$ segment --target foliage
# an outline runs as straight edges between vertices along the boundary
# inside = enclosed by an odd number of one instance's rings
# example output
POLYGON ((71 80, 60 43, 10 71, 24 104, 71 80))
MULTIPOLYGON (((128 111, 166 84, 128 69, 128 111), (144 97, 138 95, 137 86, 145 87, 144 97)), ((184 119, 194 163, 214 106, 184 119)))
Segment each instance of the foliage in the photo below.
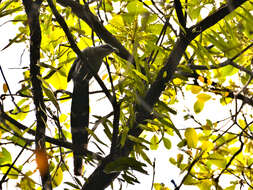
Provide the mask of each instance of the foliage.
MULTIPOLYGON (((13 0, 3 0, 0 5, 0 19, 4 18, 18 27, 17 35, 2 47, 2 51, 13 48, 16 43, 23 43, 28 47, 35 43, 31 37, 38 28, 32 29, 33 17, 30 17, 28 4, 37 5, 29 9, 39 13, 39 23, 42 39, 39 43, 40 58, 35 65, 39 71, 35 77, 41 82, 35 85, 32 78, 33 70, 31 65, 23 70, 23 78, 19 78, 21 86, 14 95, 10 91, 11 82, 5 79, 7 73, 1 72, 3 77, 0 109, 0 134, 1 138, 0 163, 2 178, 0 182, 1 187, 9 180, 14 181, 19 189, 38 189, 41 184, 37 177, 39 167, 43 188, 47 189, 42 177, 49 177, 45 180, 52 184, 52 188, 57 187, 92 189, 103 189, 112 183, 116 176, 120 183, 134 184, 142 181, 136 177, 136 171, 147 174, 145 166, 156 169, 149 152, 158 150, 162 146, 165 151, 175 148, 180 149, 173 155, 168 155, 169 162, 180 170, 182 179, 171 179, 173 183, 167 184, 152 182, 155 190, 174 188, 179 189, 184 186, 192 185, 202 189, 238 189, 242 187, 253 189, 252 165, 253 133, 252 99, 253 30, 253 2, 245 0, 218 1, 212 0, 201 1, 197 0, 188 1, 116 0, 86 1, 62 0, 51 1, 13 0), (91 107, 91 113, 96 110, 92 106, 102 107, 106 100, 95 101, 105 97, 112 103, 112 110, 108 105, 103 114, 92 114, 89 145, 94 145, 87 152, 84 178, 73 177, 73 172, 70 166, 72 162, 69 114, 72 89, 68 87, 67 80, 68 71, 76 56, 83 48, 107 42, 119 50, 104 60, 109 67, 100 72, 100 81, 106 85, 101 90, 91 92, 90 97, 95 102, 91 107), (222 105, 224 110, 230 109, 230 115, 219 120, 207 114, 202 115, 210 104, 222 105), (40 134, 38 120, 41 116, 47 132, 41 135, 45 142, 45 149, 38 150, 39 141, 36 135, 40 134), (41 86, 42 100, 37 100, 34 86, 41 86), (190 103, 191 108, 179 113, 184 101, 190 103), (224 186, 221 178, 228 175, 229 186, 224 186), (38 114, 38 108, 46 115, 46 119, 38 114), (14 145, 18 153, 10 151, 9 147, 14 145), (35 157, 39 166, 33 168, 35 157), (178 120, 184 121, 184 127, 180 126, 178 120), (57 10, 64 20, 57 16, 57 10), (176 137, 178 144, 173 141, 176 137), (16 162, 22 158, 23 162, 16 162), (8 105, 11 100, 14 104, 8 105), (48 167, 42 163, 48 163, 48 167), (93 175, 88 175, 93 171, 93 175)), ((207 110, 211 112, 223 113, 216 110, 207 110)))

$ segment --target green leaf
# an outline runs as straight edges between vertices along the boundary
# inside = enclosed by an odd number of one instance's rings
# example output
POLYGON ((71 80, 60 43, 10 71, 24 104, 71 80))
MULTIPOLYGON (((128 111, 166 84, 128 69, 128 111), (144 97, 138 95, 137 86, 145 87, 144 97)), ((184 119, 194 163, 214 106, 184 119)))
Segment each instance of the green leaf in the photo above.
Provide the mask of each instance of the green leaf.
POLYGON ((142 173, 147 174, 147 170, 146 172, 142 167, 146 166, 147 165, 138 161, 133 158, 126 157, 122 157, 118 159, 109 163, 105 166, 104 172, 109 174, 110 173, 125 171, 132 169, 138 171, 142 173))
POLYGON ((43 79, 44 78, 38 77, 42 82, 43 83, 42 88, 45 93, 49 99, 54 105, 59 112, 60 112, 60 107, 55 96, 51 87, 50 84, 49 84, 43 79))
POLYGON ((162 138, 165 148, 167 148, 169 151, 171 148, 171 141, 167 138, 163 137, 163 140, 162 138))
POLYGON ((186 185, 195 185, 199 183, 199 181, 191 176, 192 175, 187 175, 185 180, 184 183, 186 185))
POLYGON ((203 110, 204 106, 204 102, 202 102, 198 100, 194 103, 194 112, 197 114, 201 112, 203 110))
POLYGON ((237 73, 238 71, 239 70, 231 65, 227 65, 227 66, 220 68, 219 70, 222 77, 226 77, 231 76, 237 73))
POLYGON ((159 140, 157 136, 155 135, 154 134, 150 141, 150 149, 153 150, 157 150, 159 145, 159 140))
POLYGON ((197 133, 194 128, 187 128, 185 131, 185 136, 187 143, 188 147, 191 148, 196 148, 197 146, 198 141, 198 137, 197 133))
POLYGON ((92 129, 86 128, 86 129, 91 136, 98 142, 104 145, 105 146, 109 146, 103 142, 103 141, 98 138, 98 136, 93 132, 95 131, 90 130, 92 129))
POLYGON ((177 164, 177 160, 176 162, 175 158, 171 157, 169 159, 170 163, 173 163, 171 164, 176 165, 177 164))
POLYGON ((26 172, 24 177, 22 177, 19 184, 16 185, 19 187, 21 188, 19 189, 26 190, 34 190, 35 188, 35 182, 28 177, 26 176, 30 176, 32 172, 28 171, 29 172, 26 172))
POLYGON ((166 111, 175 115, 177 114, 177 111, 176 111, 168 106, 167 104, 159 100, 158 102, 158 106, 160 106, 166 111))
POLYGON ((225 188, 224 190, 235 190, 236 186, 237 185, 232 185, 230 186, 225 188))
MULTIPOLYGON (((8 174, 8 178, 11 179, 18 179, 20 173, 15 169, 11 168, 11 169, 8 174)), ((10 166, 6 165, 3 167, 1 167, 2 174, 3 173, 7 173, 8 170, 10 166)), ((22 166, 17 167, 16 165, 12 166, 14 167, 21 171, 22 170, 22 166)))
POLYGON ((49 99, 54 105, 59 112, 60 112, 60 107, 54 94, 51 90, 51 89, 46 87, 43 85, 42 84, 42 88, 45 93, 49 99))
POLYGON ((19 137, 15 136, 9 136, 6 138, 12 141, 12 142, 18 145, 23 146, 28 142, 23 139, 19 137))
POLYGON ((165 128, 168 127, 174 130, 180 139, 182 139, 182 137, 179 131, 170 120, 171 119, 166 118, 168 119, 162 117, 158 115, 159 117, 160 122, 166 126, 165 128))
POLYGON ((137 70, 136 69, 132 69, 133 72, 142 79, 148 82, 148 78, 140 72, 137 70))
POLYGON ((134 185, 134 183, 140 183, 136 177, 136 176, 133 175, 129 176, 131 175, 127 175, 130 174, 132 174, 128 172, 129 173, 127 174, 127 172, 126 172, 121 175, 122 176, 124 180, 126 180, 127 183, 134 185))
POLYGON ((3 146, 2 149, 2 151, 0 153, 0 164, 12 163, 12 159, 11 155, 7 150, 7 148, 6 150, 3 146))
POLYGON ((9 40, 9 43, 3 48, 0 50, 2 51, 6 49, 12 45, 12 44, 20 41, 20 37, 24 36, 23 35, 23 33, 20 33, 16 35, 13 39, 9 40))
POLYGON ((142 3, 137 0, 133 0, 129 2, 127 6, 127 9, 130 14, 138 14, 146 12, 146 9, 144 8, 142 3))
POLYGON ((176 145, 180 148, 181 148, 187 145, 187 143, 186 139, 182 139, 182 141, 181 141, 176 145))
POLYGON ((179 167, 181 164, 183 160, 183 156, 184 158, 183 154, 177 154, 177 166, 179 167))
POLYGON ((120 141, 121 146, 122 148, 125 144, 128 134, 129 128, 125 127, 124 127, 122 131, 122 133, 120 141))
MULTIPOLYGON (((21 121, 25 119, 28 114, 29 110, 30 110, 30 106, 28 100, 29 99, 24 98, 22 99, 17 103, 18 107, 23 111, 21 113, 17 107, 15 107, 15 109, 11 112, 13 113, 12 118, 16 119, 21 121), (24 103, 28 102, 27 103, 27 104, 24 103)), ((15 128, 17 129, 12 128, 14 131, 19 133, 20 135, 21 133, 21 132, 16 126, 15 128)), ((11 125, 12 127, 12 124, 11 125)))
POLYGON ((149 144, 151 143, 143 138, 139 137, 135 137, 131 135, 128 135, 128 139, 134 142, 142 144, 142 143, 146 143, 149 144))
POLYGON ((220 168, 225 168, 227 163, 225 157, 225 155, 222 155, 218 153, 212 153, 214 154, 210 154, 207 159, 208 159, 208 163, 214 165, 215 165, 220 168))
POLYGON ((148 156, 147 155, 143 150, 139 150, 138 152, 139 152, 143 159, 151 165, 152 165, 152 163, 148 156))
POLYGON ((210 180, 201 180, 201 183, 198 184, 198 186, 200 189, 201 190, 211 190, 212 185, 212 181, 210 180))

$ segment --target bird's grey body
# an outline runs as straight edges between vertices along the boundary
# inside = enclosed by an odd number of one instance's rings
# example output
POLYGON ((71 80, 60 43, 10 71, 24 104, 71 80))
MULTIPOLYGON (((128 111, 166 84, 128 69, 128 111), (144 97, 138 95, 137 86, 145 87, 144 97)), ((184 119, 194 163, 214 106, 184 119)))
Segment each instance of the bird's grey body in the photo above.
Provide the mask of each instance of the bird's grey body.
POLYGON ((83 63, 80 58, 77 58, 72 65, 68 75, 68 82, 72 79, 74 83, 74 87, 72 96, 71 113, 71 128, 73 148, 74 166, 74 175, 82 175, 82 151, 84 148, 87 149, 88 141, 88 133, 87 129, 89 124, 89 80, 93 77, 92 72, 90 72, 90 67, 93 71, 93 73, 97 73, 101 66, 104 57, 105 57, 111 53, 116 50, 111 46, 107 44, 101 46, 93 47, 89 47, 83 50, 82 53, 85 59, 83 63), (86 65, 89 64, 89 66, 86 65))

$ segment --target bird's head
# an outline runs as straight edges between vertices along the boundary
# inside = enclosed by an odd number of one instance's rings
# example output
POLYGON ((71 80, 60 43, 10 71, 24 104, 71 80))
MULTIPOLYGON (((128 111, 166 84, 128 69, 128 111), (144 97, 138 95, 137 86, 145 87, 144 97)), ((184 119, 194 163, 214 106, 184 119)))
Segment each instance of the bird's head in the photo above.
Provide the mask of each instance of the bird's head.
POLYGON ((118 49, 113 47, 109 44, 105 44, 103 45, 102 45, 94 47, 91 48, 91 52, 92 50, 94 54, 94 56, 99 56, 97 57, 103 58, 112 53, 113 52, 119 53, 117 52, 119 52, 118 49))

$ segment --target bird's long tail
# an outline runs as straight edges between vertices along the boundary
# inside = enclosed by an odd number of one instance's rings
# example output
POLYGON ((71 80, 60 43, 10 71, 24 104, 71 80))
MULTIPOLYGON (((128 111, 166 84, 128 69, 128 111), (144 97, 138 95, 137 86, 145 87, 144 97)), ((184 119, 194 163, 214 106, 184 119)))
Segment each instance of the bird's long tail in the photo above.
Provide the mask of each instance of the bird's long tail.
POLYGON ((74 88, 72 97, 71 114, 71 125, 72 141, 73 145, 74 167, 74 174, 80 176, 78 175, 82 175, 82 170, 83 165, 82 160, 82 151, 85 147, 87 150, 88 138, 88 132, 86 129, 88 128, 89 120, 89 83, 88 81, 84 81, 81 83, 74 82, 74 88))

